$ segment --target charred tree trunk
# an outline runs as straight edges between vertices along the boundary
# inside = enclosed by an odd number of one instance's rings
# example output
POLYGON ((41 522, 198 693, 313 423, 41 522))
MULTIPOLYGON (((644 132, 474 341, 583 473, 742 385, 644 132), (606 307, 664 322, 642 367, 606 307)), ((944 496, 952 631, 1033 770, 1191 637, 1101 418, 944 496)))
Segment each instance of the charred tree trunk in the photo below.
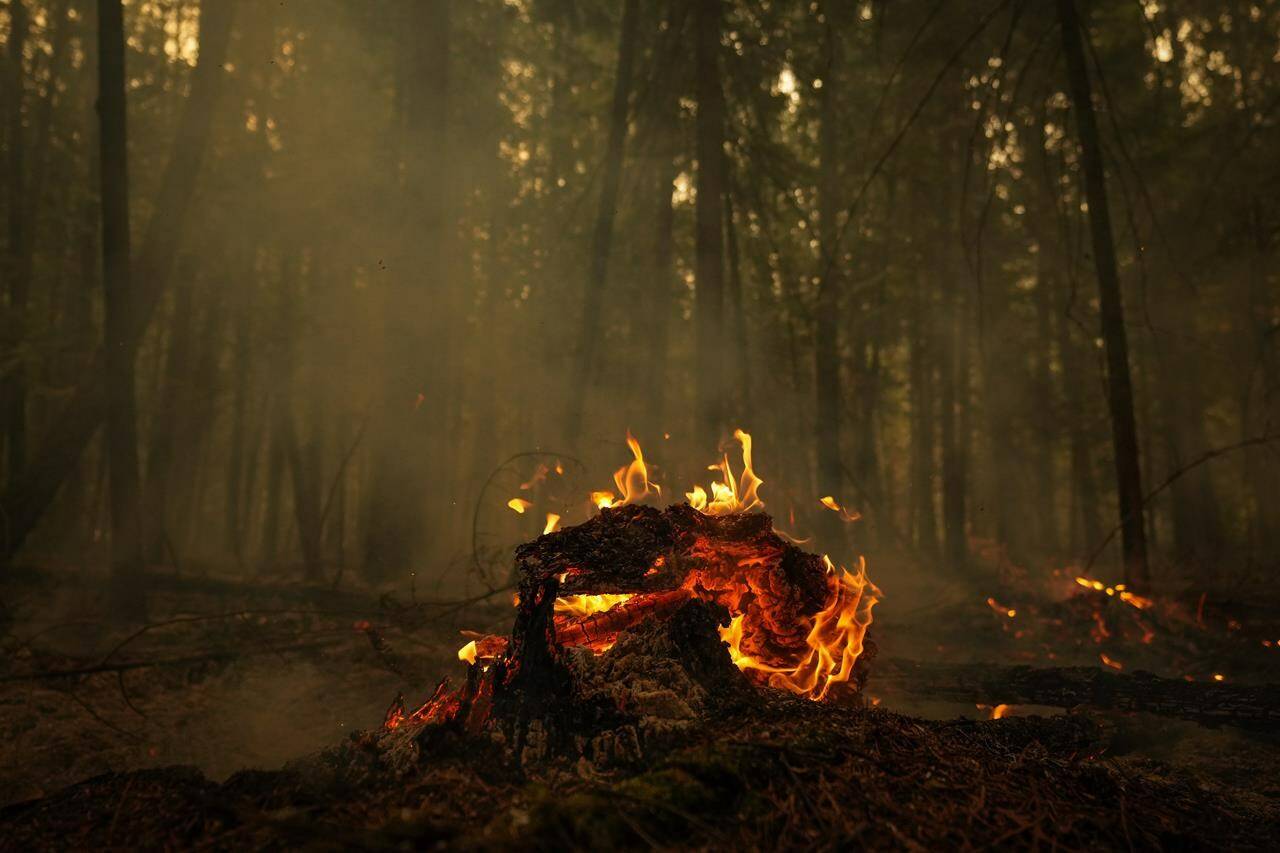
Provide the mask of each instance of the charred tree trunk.
POLYGON ((100 151, 101 171, 105 365, 105 389, 108 400, 106 442, 109 470, 111 526, 111 563, 114 601, 121 614, 137 618, 145 612, 145 595, 140 578, 143 565, 134 363, 137 342, 132 335, 134 302, 131 286, 127 158, 125 44, 122 0, 98 0, 98 16, 100 151))
POLYGON ((629 122, 629 105, 637 40, 639 13, 639 0, 626 0, 622 15, 608 137, 603 168, 603 182, 589 256, 589 268, 577 357, 571 375, 564 435, 568 447, 575 447, 579 438, 588 388, 593 380, 597 364, 604 298, 608 283, 608 273, 618 201, 618 194, 629 122))
POLYGON ((697 437, 704 446, 717 444, 725 424, 723 349, 717 343, 724 340, 723 195, 725 186, 723 146, 724 142, 725 112, 719 57, 722 25, 722 8, 719 0, 694 0, 694 33, 695 93, 698 106, 696 120, 697 191, 695 214, 695 331, 699 345, 696 374, 697 437))
MULTIPOLYGON (((229 39, 234 0, 210 4, 201 19, 200 60, 193 74, 191 91, 184 108, 152 219, 135 265, 133 304, 120 329, 111 330, 116 338, 107 337, 100 354, 29 462, 18 480, 6 486, 0 506, 8 524, 0 555, 5 561, 14 555, 56 494, 64 479, 76 468, 81 452, 108 416, 108 362, 115 362, 121 350, 127 350, 131 360, 165 285, 184 230, 185 217, 205 153, 215 104, 221 87, 221 71, 229 39)), ((113 5, 100 0, 100 7, 113 5)))
POLYGON ((1111 417, 1126 583, 1136 588, 1144 587, 1149 580, 1138 442, 1123 303, 1111 224, 1103 157, 1093 109, 1091 87, 1084 44, 1085 33, 1074 0, 1057 0, 1069 84, 1075 109, 1084 177, 1084 194, 1087 201, 1101 308, 1101 331, 1107 359, 1108 398, 1111 417))

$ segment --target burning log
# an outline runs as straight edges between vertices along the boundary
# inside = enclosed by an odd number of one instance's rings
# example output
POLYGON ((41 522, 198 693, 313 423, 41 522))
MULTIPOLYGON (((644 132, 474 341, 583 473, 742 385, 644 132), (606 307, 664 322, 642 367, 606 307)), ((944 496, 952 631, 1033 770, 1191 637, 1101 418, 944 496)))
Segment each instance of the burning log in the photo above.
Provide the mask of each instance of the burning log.
MULTIPOLYGON (((458 657, 471 664, 467 685, 455 692, 443 685, 416 711, 393 705, 386 724, 464 722, 472 730, 492 724, 506 731, 516 755, 543 752, 617 724, 662 695, 667 706, 688 706, 648 678, 632 679, 617 661, 646 661, 646 666, 684 684, 684 694, 706 693, 697 683, 717 667, 687 660, 687 648, 696 648, 746 675, 730 683, 717 676, 717 685, 742 691, 751 683, 814 699, 861 690, 874 648, 865 638, 877 592, 863 574, 837 569, 827 558, 805 553, 773 531, 771 519, 762 513, 725 512, 713 516, 704 497, 701 510, 688 503, 662 509, 628 504, 604 508, 586 523, 542 535, 515 551, 519 579, 516 620, 510 638, 470 634, 458 657), (652 649, 623 640, 630 636, 647 637, 652 649), (675 644, 666 638, 682 630, 688 642, 675 644), (641 685, 629 694, 617 686, 631 681, 641 685), (705 643, 691 639, 700 631, 705 643), (600 672, 614 674, 602 682, 600 672)), ((718 492, 721 507, 729 504, 724 492, 718 492)))
POLYGON ((981 703, 1031 704, 1065 708, 1084 707, 1149 713, 1215 725, 1224 724, 1247 728, 1272 729, 1280 722, 1280 685, 1241 685, 1187 681, 1160 677, 1144 672, 1121 674, 1090 667, 1038 668, 1024 665, 956 664, 885 659, 877 664, 876 685, 881 687, 932 698, 981 703))

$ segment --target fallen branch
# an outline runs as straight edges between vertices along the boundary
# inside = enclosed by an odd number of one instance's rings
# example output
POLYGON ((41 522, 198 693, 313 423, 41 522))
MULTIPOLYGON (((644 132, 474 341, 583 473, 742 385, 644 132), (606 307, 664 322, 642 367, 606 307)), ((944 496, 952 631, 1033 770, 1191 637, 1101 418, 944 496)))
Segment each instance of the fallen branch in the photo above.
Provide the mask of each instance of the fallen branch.
POLYGON ((871 689, 886 688, 917 696, 989 704, 1030 704, 1066 708, 1082 706, 1100 709, 1140 712, 1191 720, 1204 724, 1225 724, 1248 728, 1273 728, 1280 723, 1280 684, 1244 685, 1184 681, 1160 677, 1141 671, 1130 674, 1111 673, 1094 667, 1039 668, 1025 665, 973 664, 954 664, 891 659, 876 660, 871 689))
POLYGON ((106 673, 121 673, 139 669, 176 666, 185 666, 210 662, 226 662, 265 655, 305 651, 335 646, 349 641, 348 637, 324 640, 317 640, 301 643, 246 650, 227 649, 191 655, 150 660, 128 661, 111 664, 102 664, 62 670, 53 670, 0 676, 0 683, 24 682, 85 676, 106 673))

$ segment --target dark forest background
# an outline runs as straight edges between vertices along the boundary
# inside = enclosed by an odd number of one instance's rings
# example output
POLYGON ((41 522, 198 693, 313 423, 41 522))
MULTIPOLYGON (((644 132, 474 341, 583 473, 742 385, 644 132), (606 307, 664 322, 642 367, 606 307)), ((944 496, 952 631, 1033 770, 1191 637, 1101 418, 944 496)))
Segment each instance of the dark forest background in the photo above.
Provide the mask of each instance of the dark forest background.
POLYGON ((1280 3, 1269 0, 726 2, 715 0, 286 0, 7 0, 0 23, 3 69, 3 486, 0 543, 12 564, 112 569, 120 612, 143 613, 147 572, 410 584, 459 592, 501 583, 510 544, 541 532, 546 512, 581 519, 636 435, 672 499, 699 480, 737 425, 752 433, 767 508, 797 537, 816 532, 825 551, 869 555, 872 576, 893 595, 894 573, 915 566, 958 578, 1010 563, 1034 572, 1080 565, 1136 585, 1244 591, 1274 575, 1280 548, 1280 272, 1280 3), (827 494, 864 517, 849 525, 817 502, 827 494), (523 516, 505 507, 512 496, 534 502, 523 516))

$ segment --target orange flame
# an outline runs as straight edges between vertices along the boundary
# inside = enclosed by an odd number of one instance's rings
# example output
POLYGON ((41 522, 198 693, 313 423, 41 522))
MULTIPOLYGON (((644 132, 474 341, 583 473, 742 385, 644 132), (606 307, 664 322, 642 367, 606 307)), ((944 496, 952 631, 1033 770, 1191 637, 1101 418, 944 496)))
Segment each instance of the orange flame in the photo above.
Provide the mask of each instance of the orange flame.
MULTIPOLYGON (((725 605, 732 621, 719 632, 735 665, 756 680, 816 700, 824 700, 834 685, 850 681, 881 591, 867 578, 865 563, 860 557, 855 573, 837 566, 824 554, 828 595, 824 608, 808 615, 768 590, 767 576, 784 556, 779 546, 740 546, 702 538, 695 545, 697 569, 688 572, 680 588, 649 593, 580 594, 558 597, 553 605, 556 635, 564 645, 588 648, 599 655, 612 647, 619 632, 640 620, 693 596, 725 605)), ((693 508, 711 517, 742 513, 765 506, 757 491, 763 482, 753 469, 751 435, 738 428, 733 435, 741 447, 742 469, 736 474, 726 452, 719 463, 708 468, 721 476, 710 484, 710 496, 700 485, 685 494, 693 508)), ((635 438, 628 433, 627 442, 634 459, 613 474, 616 491, 591 491, 590 501, 601 509, 632 504, 662 492, 649 478, 651 471, 635 438)), ((494 659, 498 643, 470 642, 457 652, 460 659, 472 663, 494 659)), ((820 501, 847 520, 857 518, 828 495, 820 501)), ((561 517, 548 513, 544 534, 555 530, 561 517)), ((508 504, 519 513, 532 504, 515 498, 508 504)), ((660 555, 647 574, 654 574, 666 561, 660 555)))
POLYGON ((744 652, 742 646, 745 633, 745 614, 736 614, 728 627, 719 629, 721 638, 727 645, 733 662, 744 671, 754 670, 768 674, 768 684, 817 700, 825 698, 832 685, 848 681, 857 658, 862 653, 865 634, 872 620, 872 608, 878 602, 879 590, 866 578, 864 562, 860 560, 856 575, 842 568, 828 575, 832 596, 827 606, 812 617, 812 625, 806 638, 807 654, 791 665, 770 664, 744 652))
POLYGON ((574 617, 583 617, 610 610, 614 607, 633 598, 633 594, 585 594, 566 596, 557 598, 554 604, 554 614, 574 617))
POLYGON ((519 498, 513 498, 507 502, 507 506, 517 513, 520 514, 524 514, 528 508, 532 506, 532 502, 519 498))
POLYGON ((610 505, 615 506, 637 503, 652 494, 661 496, 661 487, 649 480, 647 467, 637 440, 628 431, 626 441, 634 457, 631 463, 618 469, 614 475, 614 481, 621 498, 618 502, 610 505))
POLYGON ((819 499, 820 503, 827 508, 837 513, 843 522, 852 522, 857 520, 862 517, 857 511, 849 510, 842 507, 830 494, 819 499))
POLYGON ((764 504, 757 494, 758 487, 764 483, 755 473, 752 466, 752 440, 750 434, 735 428, 734 437, 740 444, 742 449, 743 472, 735 479, 727 452, 719 463, 707 469, 720 472, 723 480, 711 482, 710 500, 705 490, 696 485, 686 496, 692 507, 708 515, 718 516, 749 511, 757 507, 763 508, 764 504))

